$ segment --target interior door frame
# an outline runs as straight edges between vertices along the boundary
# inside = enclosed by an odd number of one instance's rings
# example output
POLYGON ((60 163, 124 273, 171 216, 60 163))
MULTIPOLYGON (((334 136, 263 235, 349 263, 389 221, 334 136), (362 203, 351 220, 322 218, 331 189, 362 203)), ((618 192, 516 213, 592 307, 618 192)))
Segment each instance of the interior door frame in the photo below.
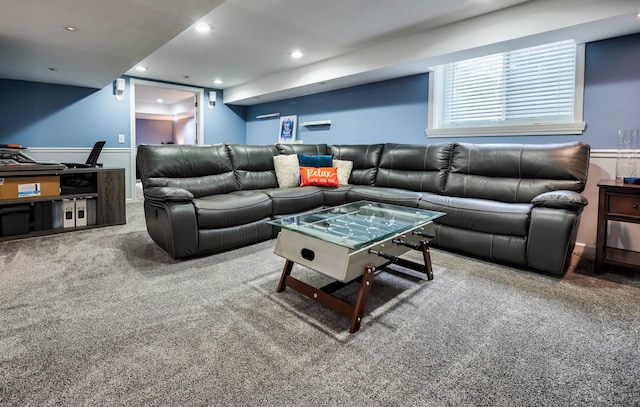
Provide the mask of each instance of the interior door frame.
POLYGON ((204 88, 199 88, 173 84, 140 79, 130 78, 130 82, 129 86, 130 90, 130 128, 131 174, 131 185, 133 186, 132 197, 134 203, 136 199, 135 189, 136 179, 136 157, 137 149, 136 126, 136 111, 135 100, 136 102, 135 91, 136 85, 152 86, 165 89, 179 90, 196 94, 196 115, 195 119, 196 123, 196 145, 204 145, 204 120, 205 92, 204 88))

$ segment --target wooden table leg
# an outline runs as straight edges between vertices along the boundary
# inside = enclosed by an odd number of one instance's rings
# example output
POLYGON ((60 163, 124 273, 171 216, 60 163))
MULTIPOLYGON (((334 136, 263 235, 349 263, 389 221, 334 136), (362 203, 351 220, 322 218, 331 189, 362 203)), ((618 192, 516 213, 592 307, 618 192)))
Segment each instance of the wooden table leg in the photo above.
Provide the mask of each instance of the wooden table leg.
POLYGON ((289 260, 286 260, 283 269, 281 277, 276 291, 278 292, 282 292, 285 290, 286 286, 286 281, 287 279, 290 275, 294 264, 294 262, 289 260))
MULTIPOLYGON (((428 241, 424 240, 414 246, 413 244, 409 245, 405 244, 403 245, 410 247, 415 250, 421 251, 424 265, 398 256, 370 250, 369 252, 376 254, 390 261, 381 267, 391 264, 396 264, 415 271, 426 274, 428 280, 433 280, 434 277, 433 272, 428 241)), ((393 242, 397 244, 403 244, 401 243, 393 242)))
POLYGON ((424 240, 420 242, 420 246, 422 251, 424 263, 428 280, 433 280, 434 276, 433 275, 432 262, 431 264, 430 252, 428 242, 424 240))
POLYGON ((367 265, 365 268, 361 283, 361 286, 355 306, 349 333, 353 333, 359 330, 364 311, 373 279, 375 275, 375 266, 371 265, 367 265))
POLYGON ((596 243, 595 262, 594 267, 596 273, 602 272, 603 263, 605 256, 607 241, 606 237, 607 235, 607 226, 608 222, 606 218, 606 214, 608 210, 607 188, 601 186, 599 189, 599 196, 598 213, 597 224, 596 243))

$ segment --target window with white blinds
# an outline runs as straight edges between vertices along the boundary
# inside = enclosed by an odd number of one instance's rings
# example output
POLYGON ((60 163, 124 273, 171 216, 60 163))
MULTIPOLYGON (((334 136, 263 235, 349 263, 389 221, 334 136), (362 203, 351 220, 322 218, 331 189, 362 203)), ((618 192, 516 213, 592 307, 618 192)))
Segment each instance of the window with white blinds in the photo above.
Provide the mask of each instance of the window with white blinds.
POLYGON ((582 120, 582 82, 583 50, 572 40, 558 42, 456 62, 437 67, 433 71, 430 89, 429 112, 430 123, 427 136, 500 135, 579 134, 585 129, 582 120))

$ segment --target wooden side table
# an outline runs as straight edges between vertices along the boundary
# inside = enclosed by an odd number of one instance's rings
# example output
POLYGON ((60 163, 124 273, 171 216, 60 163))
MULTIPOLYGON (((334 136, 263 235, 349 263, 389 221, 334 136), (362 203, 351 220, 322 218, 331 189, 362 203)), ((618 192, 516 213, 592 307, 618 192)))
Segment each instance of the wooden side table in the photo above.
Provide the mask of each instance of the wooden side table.
POLYGON ((636 268, 640 269, 640 252, 611 247, 607 247, 608 221, 614 221, 640 224, 640 185, 626 184, 612 180, 602 180, 598 183, 599 191, 599 199, 595 267, 596 271, 602 268, 603 264, 608 264, 618 266, 636 268))

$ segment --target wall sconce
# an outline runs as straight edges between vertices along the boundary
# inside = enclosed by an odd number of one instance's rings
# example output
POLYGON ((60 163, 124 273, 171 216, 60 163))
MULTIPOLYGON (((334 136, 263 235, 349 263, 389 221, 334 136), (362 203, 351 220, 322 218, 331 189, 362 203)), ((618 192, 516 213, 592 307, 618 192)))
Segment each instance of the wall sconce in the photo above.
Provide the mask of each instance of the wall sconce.
POLYGON ((214 91, 210 91, 208 97, 209 95, 208 102, 208 109, 211 110, 215 107, 216 101, 216 92, 214 91))
POLYGON ((119 101, 123 100, 124 98, 125 84, 125 79, 121 78, 117 78, 114 83, 114 91, 115 99, 119 101))

